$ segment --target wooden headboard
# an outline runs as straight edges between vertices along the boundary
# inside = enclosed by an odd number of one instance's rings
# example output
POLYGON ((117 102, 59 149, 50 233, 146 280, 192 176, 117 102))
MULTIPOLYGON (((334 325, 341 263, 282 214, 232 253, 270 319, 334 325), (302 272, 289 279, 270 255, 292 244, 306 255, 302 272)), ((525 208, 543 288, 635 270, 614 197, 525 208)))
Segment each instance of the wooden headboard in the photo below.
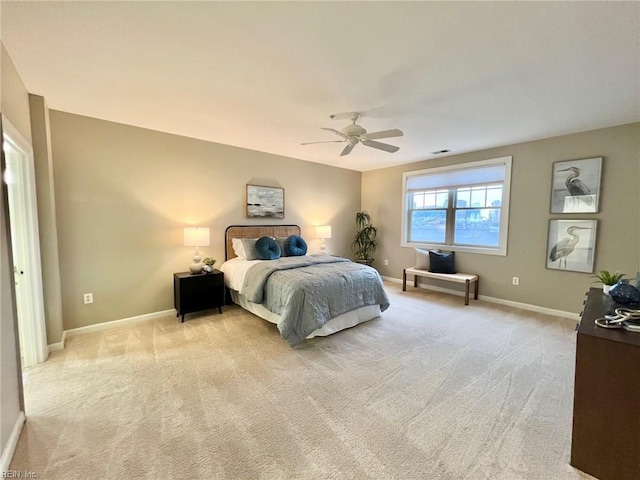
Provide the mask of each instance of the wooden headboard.
POLYGON ((259 238, 263 236, 280 237, 287 237, 291 235, 301 235, 301 228, 297 225, 231 225, 225 231, 225 259, 227 260, 237 257, 232 246, 232 238, 259 238))

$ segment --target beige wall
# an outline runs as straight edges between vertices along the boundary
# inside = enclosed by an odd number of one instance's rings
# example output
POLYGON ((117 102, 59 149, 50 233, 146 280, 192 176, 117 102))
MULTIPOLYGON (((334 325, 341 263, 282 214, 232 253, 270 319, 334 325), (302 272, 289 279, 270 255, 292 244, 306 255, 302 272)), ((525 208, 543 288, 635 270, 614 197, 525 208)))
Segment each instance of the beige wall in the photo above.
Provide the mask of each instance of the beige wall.
POLYGON ((58 343, 62 340, 63 329, 60 274, 59 266, 54 186, 49 120, 49 111, 43 96, 29 95, 36 185, 40 249, 46 329, 48 344, 58 343))
POLYGON ((29 107, 28 93, 8 53, 3 45, 1 45, 1 83, 2 87, 1 108, 2 113, 27 141, 31 144, 31 133, 29 107))
POLYGON ((380 247, 376 253, 376 266, 384 277, 402 278, 402 269, 414 263, 414 249, 401 247, 401 205, 403 172, 464 162, 507 156, 513 156, 508 252, 507 257, 462 253, 455 254, 459 271, 477 273, 481 276, 480 294, 492 297, 575 313, 580 312, 585 291, 594 284, 588 274, 545 269, 548 223, 550 218, 586 218, 599 220, 596 246, 595 269, 618 270, 632 276, 640 265, 640 167, 640 123, 623 126, 564 136, 367 172, 362 176, 362 207, 373 215, 374 222, 379 228, 380 247), (574 216, 549 214, 552 163, 556 161, 595 157, 604 156, 600 213, 574 216), (520 286, 512 286, 512 276, 520 276, 520 286), (383 259, 389 259, 389 266, 383 266, 383 259))
POLYGON ((173 308, 173 273, 188 270, 194 250, 182 246, 182 228, 188 225, 210 226, 212 246, 201 248, 201 254, 216 257, 218 267, 224 258, 224 230, 228 225, 268 223, 300 224, 312 250, 318 248, 318 241, 311 238, 313 225, 332 224, 333 238, 326 243, 333 254, 350 255, 349 245, 354 228, 353 218, 360 205, 361 174, 357 172, 123 125, 51 110, 50 115, 61 275, 64 328, 69 329, 173 308), (283 221, 248 221, 244 215, 245 184, 261 180, 278 182, 284 188, 286 217, 283 221), (94 304, 83 305, 83 293, 94 293, 94 304))
MULTIPOLYGON (((4 182, 0 182, 1 186, 0 205, 0 394, 0 453, 4 454, 11 433, 20 415, 20 411, 24 409, 22 397, 21 377, 18 352, 15 301, 13 290, 14 282, 11 257, 9 253, 10 237, 6 222, 8 221, 7 191, 4 182)), ((30 142, 29 109, 26 89, 14 67, 1 43, 1 78, 0 101, 2 117, 8 119, 30 142)), ((4 172, 4 160, 1 166, 4 172)), ((0 139, 2 130, 0 127, 0 139)))

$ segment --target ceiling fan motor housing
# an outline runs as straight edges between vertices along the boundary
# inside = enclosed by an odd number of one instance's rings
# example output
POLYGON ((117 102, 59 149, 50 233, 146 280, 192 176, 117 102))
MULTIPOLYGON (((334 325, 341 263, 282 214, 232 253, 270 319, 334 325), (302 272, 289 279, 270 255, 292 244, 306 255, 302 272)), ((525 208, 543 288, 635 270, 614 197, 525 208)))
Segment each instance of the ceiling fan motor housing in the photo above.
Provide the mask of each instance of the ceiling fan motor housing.
POLYGON ((348 136, 357 136, 362 135, 367 133, 367 132, 364 128, 359 125, 355 124, 350 124, 352 125, 348 125, 342 129, 342 133, 348 136))

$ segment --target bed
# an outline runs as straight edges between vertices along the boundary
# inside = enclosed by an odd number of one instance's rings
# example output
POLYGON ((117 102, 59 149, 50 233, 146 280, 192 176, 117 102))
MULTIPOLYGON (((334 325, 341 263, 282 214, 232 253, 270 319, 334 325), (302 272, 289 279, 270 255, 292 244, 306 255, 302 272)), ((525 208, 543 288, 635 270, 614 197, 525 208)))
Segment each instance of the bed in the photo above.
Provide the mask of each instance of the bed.
POLYGON ((281 239, 302 233, 298 225, 277 225, 243 226, 234 225, 227 228, 225 234, 225 261, 219 269, 225 274, 225 284, 229 289, 233 301, 246 310, 278 326, 282 338, 291 346, 295 346, 307 338, 329 335, 380 316, 381 312, 389 308, 389 302, 380 277, 376 269, 341 258, 325 254, 313 254, 285 257, 274 260, 250 260, 237 256, 232 239, 254 239, 266 236, 281 239))

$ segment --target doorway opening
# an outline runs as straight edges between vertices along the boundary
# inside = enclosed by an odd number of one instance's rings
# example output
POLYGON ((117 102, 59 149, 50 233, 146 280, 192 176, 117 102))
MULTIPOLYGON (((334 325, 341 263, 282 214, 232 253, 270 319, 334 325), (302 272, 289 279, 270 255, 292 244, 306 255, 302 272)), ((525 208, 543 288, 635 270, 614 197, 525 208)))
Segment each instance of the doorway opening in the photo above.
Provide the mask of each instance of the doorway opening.
POLYGON ((6 169, 4 173, 4 180, 7 185, 9 213, 13 256, 19 343, 23 369, 31 367, 46 360, 48 356, 45 321, 37 210, 33 153, 31 146, 18 131, 3 116, 3 149, 6 161, 6 169))

